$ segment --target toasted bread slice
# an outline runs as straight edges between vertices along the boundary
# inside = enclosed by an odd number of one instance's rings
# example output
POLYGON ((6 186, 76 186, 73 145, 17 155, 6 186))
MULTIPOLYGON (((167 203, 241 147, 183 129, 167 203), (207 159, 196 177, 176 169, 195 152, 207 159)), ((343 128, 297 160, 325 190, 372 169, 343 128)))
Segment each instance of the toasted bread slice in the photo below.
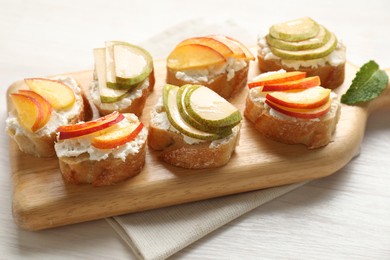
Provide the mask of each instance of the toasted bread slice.
POLYGON ((170 124, 161 101, 153 109, 151 112, 151 118, 149 126, 148 144, 150 148, 159 151, 159 157, 166 162, 173 165, 185 168, 195 169, 220 167, 228 163, 233 153, 235 148, 238 143, 241 124, 233 127, 233 133, 225 138, 213 141, 204 141, 185 136, 178 131, 170 124))
MULTIPOLYGON (((79 184, 88 183, 97 186, 111 185, 123 181, 140 173, 145 163, 146 145, 148 131, 145 126, 134 140, 118 147, 113 149, 99 149, 92 146, 88 137, 77 138, 58 141, 55 145, 56 152, 59 160, 60 169, 65 182, 72 184, 79 184)), ((130 122, 139 122, 137 117, 133 114, 124 114, 125 118, 130 122)))
POLYGON ((154 71, 152 71, 147 79, 139 86, 132 90, 122 99, 118 101, 111 103, 102 103, 100 98, 97 81, 93 81, 91 85, 91 94, 93 102, 97 108, 101 116, 109 114, 115 111, 122 113, 132 113, 138 116, 142 115, 143 110, 146 100, 149 95, 153 90, 155 82, 154 71))
POLYGON ((340 113, 340 104, 336 97, 333 97, 331 107, 328 113, 321 117, 313 119, 306 119, 291 117, 277 112, 264 103, 265 99, 259 93, 259 88, 251 88, 246 101, 246 105, 244 113, 245 117, 255 124, 255 128, 261 133, 270 138, 283 143, 292 144, 304 144, 310 149, 318 148, 327 145, 332 139, 332 135, 336 129, 336 125, 339 119, 340 113))
POLYGON ((345 47, 340 41, 334 51, 326 57, 319 59, 307 60, 303 61, 285 60, 273 54, 272 53, 264 37, 260 37, 258 43, 258 62, 259 68, 262 73, 272 71, 277 71, 281 69, 288 71, 305 71, 307 77, 314 76, 319 76, 321 81, 321 86, 331 89, 334 89, 338 87, 344 82, 345 74, 345 47))
POLYGON ((7 131, 9 135, 17 144, 22 152, 30 154, 39 157, 51 157, 55 155, 54 144, 56 137, 56 129, 61 125, 73 124, 80 121, 84 120, 85 114, 85 109, 84 102, 86 102, 85 97, 83 96, 80 88, 75 80, 69 77, 58 77, 57 79, 73 89, 75 94, 76 100, 72 108, 65 110, 55 111, 53 110, 50 119, 44 127, 33 133, 25 129, 21 126, 15 111, 11 111, 6 121, 7 131))

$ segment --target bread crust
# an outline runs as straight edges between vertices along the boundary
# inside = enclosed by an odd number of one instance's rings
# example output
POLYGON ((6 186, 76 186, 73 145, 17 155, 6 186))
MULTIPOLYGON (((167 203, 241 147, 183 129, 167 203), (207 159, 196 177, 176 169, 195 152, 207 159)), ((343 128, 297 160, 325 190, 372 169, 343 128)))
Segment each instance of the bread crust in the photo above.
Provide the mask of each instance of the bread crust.
POLYGON ((124 162, 123 161, 110 155, 107 159, 98 161, 90 160, 88 154, 83 154, 76 157, 59 157, 59 165, 64 181, 69 184, 91 184, 94 186, 103 186, 115 184, 137 175, 141 172, 145 163, 146 147, 146 141, 144 143, 137 154, 128 154, 124 162))
POLYGON ((228 99, 233 96, 246 86, 249 66, 249 61, 246 67, 240 70, 235 72, 234 76, 229 82, 227 79, 227 73, 220 74, 216 77, 208 82, 190 82, 179 79, 176 78, 176 70, 171 69, 167 67, 167 80, 166 78, 167 83, 178 86, 182 86, 186 84, 197 84, 205 86, 211 89, 226 99, 228 99))
POLYGON ((155 83, 155 79, 154 72, 153 69, 149 76, 149 85, 147 88, 143 89, 141 97, 138 98, 134 100, 133 101, 130 105, 124 108, 120 109, 106 109, 102 108, 99 104, 94 103, 99 112, 101 116, 107 115, 115 111, 117 111, 121 113, 132 113, 136 115, 137 117, 141 116, 148 96, 153 91, 155 83))
POLYGON ((337 100, 332 102, 337 102, 337 107, 335 111, 329 112, 331 115, 326 114, 318 119, 320 120, 299 119, 293 120, 283 119, 270 115, 270 108, 265 108, 263 103, 253 101, 250 95, 248 95, 244 112, 244 116, 254 124, 257 131, 270 138, 277 141, 288 144, 304 144, 310 149, 318 148, 327 145, 331 140, 340 116, 340 106, 337 100))
POLYGON ((259 68, 262 73, 264 72, 275 71, 282 69, 289 71, 302 71, 306 72, 307 77, 314 76, 319 76, 321 81, 321 86, 331 89, 334 89, 338 87, 344 82, 345 74, 345 62, 337 66, 333 66, 327 63, 323 66, 318 66, 317 68, 305 67, 300 67, 296 69, 282 65, 281 60, 275 59, 264 59, 263 55, 258 55, 258 62, 259 68))

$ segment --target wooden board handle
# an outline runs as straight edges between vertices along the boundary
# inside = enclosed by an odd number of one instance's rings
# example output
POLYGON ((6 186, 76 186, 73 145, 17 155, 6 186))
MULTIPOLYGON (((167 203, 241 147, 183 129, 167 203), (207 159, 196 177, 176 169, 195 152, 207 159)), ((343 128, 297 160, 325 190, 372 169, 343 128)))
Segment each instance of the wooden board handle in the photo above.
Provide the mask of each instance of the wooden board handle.
MULTIPOLYGON (((386 89, 381 93, 381 95, 368 103, 368 112, 370 113, 377 110, 384 108, 390 108, 390 80, 389 82, 386 89)), ((389 77, 390 79, 390 69, 387 69, 385 70, 389 77)))

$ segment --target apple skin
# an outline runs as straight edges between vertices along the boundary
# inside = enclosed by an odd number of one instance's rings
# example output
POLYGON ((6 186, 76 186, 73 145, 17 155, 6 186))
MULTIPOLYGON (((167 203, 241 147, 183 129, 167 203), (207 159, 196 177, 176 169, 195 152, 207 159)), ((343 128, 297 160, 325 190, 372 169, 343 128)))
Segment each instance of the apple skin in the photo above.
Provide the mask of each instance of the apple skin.
POLYGON ((41 104, 33 97, 22 94, 16 93, 9 94, 10 95, 18 115, 19 120, 22 126, 28 130, 32 132, 36 132, 41 126, 45 116, 44 114, 44 110, 41 104))
POLYGON ((128 142, 130 142, 134 140, 141 131, 143 129, 144 125, 140 122, 137 126, 132 125, 125 127, 120 128, 113 131, 100 136, 94 137, 92 140, 91 144, 95 147, 101 149, 113 149, 128 142))
POLYGON ((320 117, 324 115, 329 112, 331 105, 331 100, 330 100, 325 104, 315 109, 294 109, 286 107, 283 107, 268 100, 266 100, 265 103, 277 111, 286 115, 298 118, 308 119, 312 119, 320 117))
POLYGON ((57 128, 57 132, 59 132, 59 140, 69 139, 97 132, 105 129, 122 121, 125 117, 121 114, 116 111, 115 112, 95 120, 90 121, 85 123, 71 125, 65 126, 61 126, 57 128))
POLYGON ((297 90, 310 88, 318 86, 321 84, 320 79, 317 75, 312 77, 304 78, 296 80, 280 83, 268 84, 264 85, 263 89, 262 90, 266 92, 271 91, 280 91, 297 90))
POLYGON ((19 90, 18 94, 19 93, 31 97, 38 101, 41 105, 43 110, 43 119, 40 124, 38 128, 39 129, 43 127, 50 119, 53 108, 52 107, 48 101, 40 95, 30 90, 19 90))
POLYGON ((267 76, 249 83, 248 86, 250 88, 268 85, 269 84, 274 84, 287 82, 302 79, 306 77, 306 72, 297 71, 293 71, 291 72, 287 72, 271 74, 272 75, 267 76))

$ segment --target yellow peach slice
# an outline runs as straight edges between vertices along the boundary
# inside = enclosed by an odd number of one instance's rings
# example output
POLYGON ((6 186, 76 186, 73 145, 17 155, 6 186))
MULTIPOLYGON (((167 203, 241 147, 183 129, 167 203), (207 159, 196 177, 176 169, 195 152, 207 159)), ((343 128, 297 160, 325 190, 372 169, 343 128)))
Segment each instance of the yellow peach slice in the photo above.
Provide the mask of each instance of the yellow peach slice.
POLYGON ((178 44, 177 47, 178 47, 190 44, 197 44, 207 46, 215 50, 225 57, 226 59, 232 56, 233 55, 233 51, 226 45, 212 38, 202 37, 193 37, 195 38, 190 38, 183 41, 178 44))
POLYGON ((226 36, 226 38, 238 44, 242 50, 245 54, 245 59, 248 60, 255 60, 255 57, 254 56, 248 48, 242 43, 235 39, 228 36, 226 36))
POLYGON ((52 107, 49 102, 40 95, 30 90, 19 90, 19 93, 24 95, 29 96, 33 98, 38 101, 41 105, 43 110, 43 118, 39 126, 38 127, 39 130, 41 128, 50 120, 52 111, 52 107))
POLYGON ((168 68, 176 70, 196 69, 200 68, 204 68, 215 65, 221 65, 227 61, 224 56, 215 50, 210 47, 198 44, 188 44, 175 48, 167 58, 167 64, 168 68))
POLYGON ((273 73, 267 76, 263 76, 263 74, 258 75, 261 77, 257 78, 257 76, 253 81, 253 82, 248 83, 248 87, 250 88, 268 85, 271 84, 283 83, 297 80, 302 79, 306 77, 306 72, 297 71, 293 71, 291 72, 279 72, 273 73))
POLYGON ((44 114, 42 106, 37 100, 30 96, 25 95, 16 93, 9 94, 17 112, 18 118, 21 125, 26 129, 32 132, 34 132, 38 130, 42 124, 43 118, 44 118, 44 114))
POLYGON ((246 54, 245 53, 242 49, 240 45, 234 41, 233 41, 229 39, 225 36, 221 35, 212 35, 210 36, 206 36, 212 38, 224 44, 229 47, 232 51, 233 53, 232 57, 239 59, 244 59, 246 58, 246 54))
POLYGON ((64 84, 59 81, 49 79, 39 78, 28 78, 30 79, 25 79, 25 83, 28 85, 31 90, 39 94, 45 98, 52 106, 56 110, 68 109, 68 108, 72 107, 75 102, 75 96, 73 90, 68 86, 64 84))

